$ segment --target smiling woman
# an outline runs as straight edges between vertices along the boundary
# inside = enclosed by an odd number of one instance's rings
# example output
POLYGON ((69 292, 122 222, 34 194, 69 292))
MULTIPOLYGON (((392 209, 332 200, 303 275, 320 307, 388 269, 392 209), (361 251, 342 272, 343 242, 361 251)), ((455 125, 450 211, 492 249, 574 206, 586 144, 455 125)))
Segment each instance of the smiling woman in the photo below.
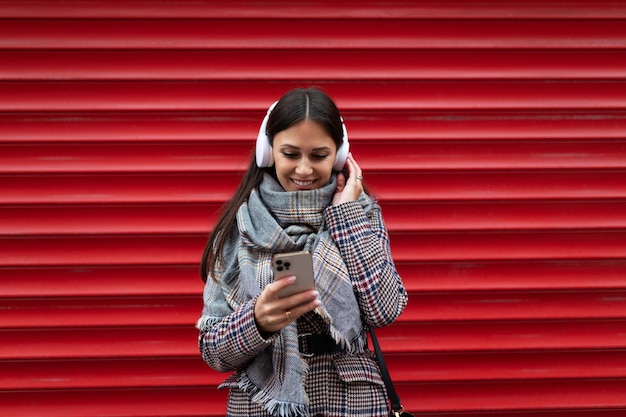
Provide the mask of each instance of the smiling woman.
POLYGON ((390 324, 401 314, 407 303, 407 293, 393 263, 388 236, 378 203, 363 189, 361 168, 348 150, 347 131, 335 103, 324 92, 312 88, 291 90, 270 108, 262 123, 257 140, 256 154, 235 194, 225 208, 207 243, 202 260, 202 277, 205 281, 204 308, 198 323, 200 352, 206 363, 216 370, 235 373, 220 386, 230 389, 226 414, 231 417, 300 416, 388 416, 389 409, 380 371, 366 340, 367 326, 380 327, 390 324), (280 293, 303 277, 291 276, 275 280, 271 265, 274 254, 306 250, 312 254, 315 287, 282 297, 280 293))

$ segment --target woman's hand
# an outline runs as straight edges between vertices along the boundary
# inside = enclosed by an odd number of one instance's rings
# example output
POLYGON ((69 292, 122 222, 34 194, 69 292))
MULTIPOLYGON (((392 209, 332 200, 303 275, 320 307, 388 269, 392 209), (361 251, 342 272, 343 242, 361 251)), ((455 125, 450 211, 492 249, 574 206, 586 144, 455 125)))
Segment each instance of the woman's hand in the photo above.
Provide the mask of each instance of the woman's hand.
POLYGON ((287 287, 295 282, 295 276, 290 276, 278 280, 266 286, 257 299, 254 308, 254 314, 257 326, 261 333, 272 333, 282 329, 302 315, 317 308, 321 303, 317 298, 318 292, 314 290, 308 290, 283 298, 278 297, 278 292, 282 289, 287 287))
POLYGON ((351 153, 348 154, 345 167, 348 173, 348 179, 342 174, 337 175, 337 188, 333 198, 332 204, 337 205, 345 202, 357 200, 363 190, 363 183, 362 170, 356 162, 351 153))

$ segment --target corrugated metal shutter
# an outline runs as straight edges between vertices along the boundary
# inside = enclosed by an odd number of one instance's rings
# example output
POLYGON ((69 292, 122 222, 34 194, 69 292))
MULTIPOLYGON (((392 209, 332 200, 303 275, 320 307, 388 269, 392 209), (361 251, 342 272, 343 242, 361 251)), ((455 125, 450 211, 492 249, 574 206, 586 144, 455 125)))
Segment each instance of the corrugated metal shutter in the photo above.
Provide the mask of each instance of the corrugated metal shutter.
POLYGON ((364 169, 366 181, 381 200, 390 231, 396 261, 410 291, 410 306, 398 322, 379 333, 405 406, 425 416, 622 416, 626 414, 626 9, 624 1, 408 1, 230 2, 174 1, 1 1, 0 6, 0 409, 3 416, 158 416, 224 415, 225 394, 214 388, 225 376, 211 371, 198 357, 194 324, 202 305, 197 263, 215 212, 235 187, 267 104, 292 86, 315 84, 327 89, 345 112, 355 154, 364 169))

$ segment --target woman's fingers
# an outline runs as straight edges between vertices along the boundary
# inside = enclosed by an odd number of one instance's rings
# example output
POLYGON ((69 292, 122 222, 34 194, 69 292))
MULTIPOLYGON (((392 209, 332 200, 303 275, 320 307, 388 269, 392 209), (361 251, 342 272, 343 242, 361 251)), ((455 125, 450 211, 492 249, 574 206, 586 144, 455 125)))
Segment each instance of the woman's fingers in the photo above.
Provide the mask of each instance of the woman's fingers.
POLYGON ((257 325, 262 332, 274 332, 281 329, 305 313, 314 309, 320 305, 320 301, 317 300, 318 292, 313 290, 308 290, 283 298, 278 297, 278 292, 282 289, 287 287, 295 282, 295 277, 288 276, 266 286, 264 290, 258 298, 254 308, 254 313, 257 325))
POLYGON ((355 181, 359 181, 359 186, 362 179, 362 171, 360 167, 354 158, 352 154, 353 153, 350 153, 347 160, 350 164, 351 169, 350 170, 350 179, 355 181))

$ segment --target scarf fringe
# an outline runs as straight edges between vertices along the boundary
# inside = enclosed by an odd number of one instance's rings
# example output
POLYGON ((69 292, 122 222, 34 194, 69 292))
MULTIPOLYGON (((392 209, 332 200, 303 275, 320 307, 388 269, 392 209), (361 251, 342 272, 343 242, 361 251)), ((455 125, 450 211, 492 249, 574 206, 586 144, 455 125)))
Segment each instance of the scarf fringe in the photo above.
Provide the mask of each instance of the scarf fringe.
POLYGON ((305 405, 290 403, 280 402, 276 400, 270 400, 266 406, 270 414, 274 416, 281 417, 309 417, 308 409, 305 405))
POLYGON ((196 328, 201 331, 206 331, 208 330, 221 320, 220 318, 205 316, 201 316, 198 320, 196 324, 196 328))
POLYGON ((332 318, 323 307, 318 307, 315 311, 328 325, 328 330, 329 334, 338 345, 345 351, 351 354, 357 354, 365 352, 366 340, 363 332, 354 340, 352 342, 345 338, 341 332, 332 325, 332 318))
POLYGON ((363 337, 358 337, 352 342, 350 342, 344 337, 332 326, 330 326, 330 335, 341 348, 350 354, 358 354, 363 353, 365 349, 366 341, 363 337))
POLYGON ((274 399, 266 392, 258 388, 249 378, 244 369, 241 373, 238 385, 239 389, 249 394, 253 402, 258 404, 265 408, 270 415, 278 417, 309 417, 308 407, 307 405, 287 402, 274 399))

